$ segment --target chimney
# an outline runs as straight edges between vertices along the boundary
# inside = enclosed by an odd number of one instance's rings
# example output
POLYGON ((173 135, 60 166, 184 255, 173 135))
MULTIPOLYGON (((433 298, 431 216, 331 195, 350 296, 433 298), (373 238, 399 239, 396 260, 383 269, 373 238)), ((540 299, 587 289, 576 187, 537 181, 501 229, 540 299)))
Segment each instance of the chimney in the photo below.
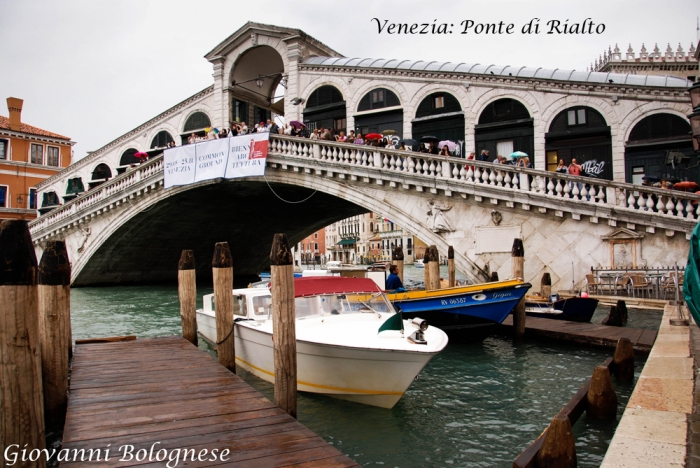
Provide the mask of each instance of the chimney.
POLYGON ((7 102, 9 113, 9 119, 10 129, 13 131, 21 131, 21 113, 23 104, 23 100, 18 98, 8 97, 7 102))

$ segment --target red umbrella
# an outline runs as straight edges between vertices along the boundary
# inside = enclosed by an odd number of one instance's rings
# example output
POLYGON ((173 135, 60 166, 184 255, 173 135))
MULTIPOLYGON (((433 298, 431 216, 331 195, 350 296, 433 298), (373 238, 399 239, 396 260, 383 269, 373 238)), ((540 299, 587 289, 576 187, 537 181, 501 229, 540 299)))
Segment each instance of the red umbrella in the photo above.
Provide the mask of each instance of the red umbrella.
POLYGON ((378 133, 370 133, 364 136, 365 141, 366 140, 375 140, 383 138, 383 135, 382 135, 378 133))
POLYGON ((134 157, 141 159, 145 159, 148 158, 148 154, 145 152, 138 152, 134 154, 134 157))
POLYGON ((690 191, 697 191, 700 187, 696 182, 688 181, 684 181, 673 184, 673 188, 675 190, 690 191))

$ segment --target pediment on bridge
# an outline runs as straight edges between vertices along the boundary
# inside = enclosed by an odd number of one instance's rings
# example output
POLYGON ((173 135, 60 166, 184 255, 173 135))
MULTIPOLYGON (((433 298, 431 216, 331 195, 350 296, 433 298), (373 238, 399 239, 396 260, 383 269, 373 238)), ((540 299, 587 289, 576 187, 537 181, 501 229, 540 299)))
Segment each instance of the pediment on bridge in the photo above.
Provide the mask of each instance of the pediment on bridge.
POLYGON ((278 26, 252 22, 249 21, 205 55, 205 58, 211 62, 214 62, 223 58, 232 50, 249 40, 251 41, 251 47, 255 47, 262 42, 260 38, 264 36, 281 40, 288 43, 297 41, 301 44, 299 52, 305 58, 312 55, 338 57, 343 57, 342 55, 323 43, 305 33, 299 29, 278 26))
POLYGON ((619 228, 609 234, 605 236, 601 236, 601 239, 605 241, 616 241, 635 240, 640 239, 644 237, 644 233, 639 233, 635 231, 629 229, 623 228, 619 228))

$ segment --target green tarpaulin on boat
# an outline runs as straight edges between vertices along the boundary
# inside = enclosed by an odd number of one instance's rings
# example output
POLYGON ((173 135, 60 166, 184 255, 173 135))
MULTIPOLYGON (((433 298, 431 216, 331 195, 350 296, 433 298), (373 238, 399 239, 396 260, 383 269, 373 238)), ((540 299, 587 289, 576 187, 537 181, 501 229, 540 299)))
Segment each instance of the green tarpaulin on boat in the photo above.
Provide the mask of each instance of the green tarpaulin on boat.
POLYGON ((404 330, 402 316, 400 311, 385 321, 380 327, 378 331, 378 334, 383 331, 388 330, 404 330))
POLYGON ((688 257, 688 263, 685 271, 683 292, 686 303, 696 323, 700 325, 700 223, 695 227, 690 240, 690 247, 688 257))

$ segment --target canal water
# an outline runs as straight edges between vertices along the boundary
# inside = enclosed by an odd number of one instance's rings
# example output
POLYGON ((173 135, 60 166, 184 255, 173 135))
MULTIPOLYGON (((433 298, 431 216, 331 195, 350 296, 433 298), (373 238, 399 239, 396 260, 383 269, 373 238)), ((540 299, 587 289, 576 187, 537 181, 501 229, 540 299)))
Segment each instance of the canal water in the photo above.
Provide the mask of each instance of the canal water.
MULTIPOLYGON (((444 466, 451 467, 510 467, 516 456, 540 435, 551 419, 612 352, 558 343, 529 341, 515 346, 508 338, 495 336, 478 343, 450 343, 444 351, 431 361, 398 404, 391 411, 300 392, 298 404, 299 421, 363 466, 408 467, 444 466)), ((71 290, 73 339, 134 334, 141 338, 181 334, 176 286, 134 286, 130 287, 78 288, 71 290)), ((590 420, 584 415, 574 427, 579 467, 599 467, 617 423, 590 420)), ((658 328, 661 312, 630 309, 630 327, 658 328)), ((272 385, 242 371, 238 374, 267 397, 273 399, 272 385)), ((633 386, 614 381, 619 400, 618 420, 631 393, 633 386)), ((408 266, 406 278, 422 278, 422 271, 408 266)), ((638 357, 636 363, 637 377, 645 361, 638 357)), ((202 294, 211 293, 211 288, 199 288, 200 307, 202 294)), ((213 354, 203 343, 201 348, 213 354)), ((602 317, 603 308, 595 314, 602 317)))

